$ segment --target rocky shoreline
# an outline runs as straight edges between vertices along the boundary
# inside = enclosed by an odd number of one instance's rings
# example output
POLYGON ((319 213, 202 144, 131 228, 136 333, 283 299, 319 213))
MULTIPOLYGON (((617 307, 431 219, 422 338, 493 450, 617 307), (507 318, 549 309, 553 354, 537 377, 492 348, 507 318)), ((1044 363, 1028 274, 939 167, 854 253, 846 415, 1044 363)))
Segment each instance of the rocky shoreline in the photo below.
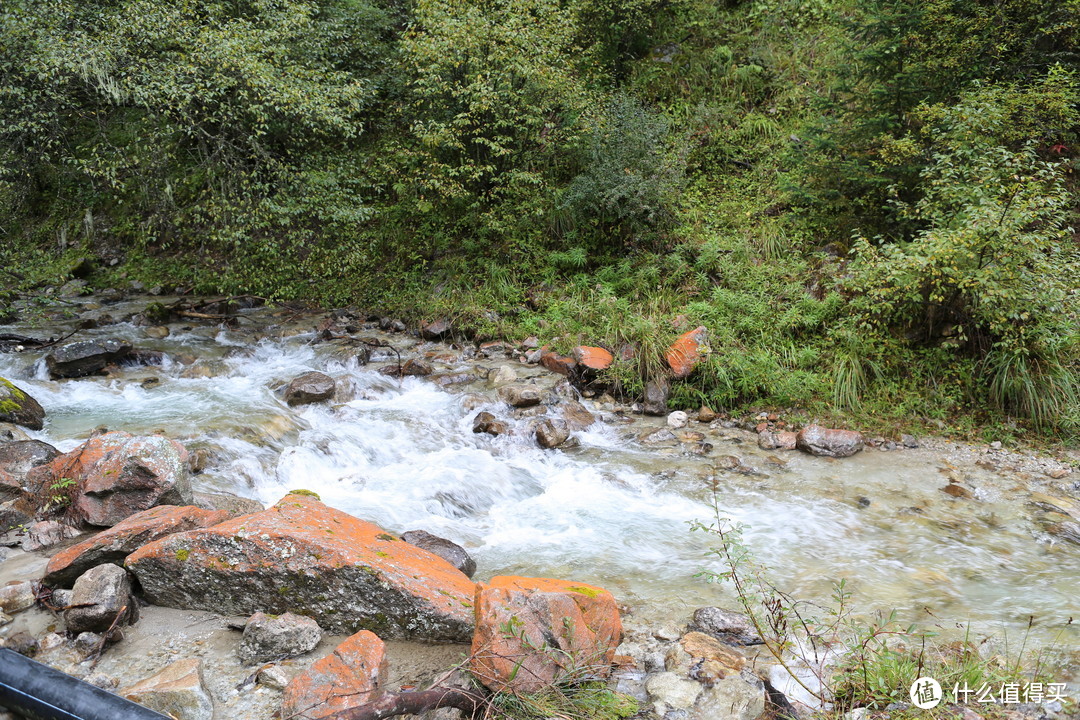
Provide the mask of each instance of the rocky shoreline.
MULTIPOLYGON (((0 468, 0 516, 8 546, 0 574, 4 600, 0 644, 187 720, 218 718, 324 717, 378 691, 464 681, 452 672, 461 659, 488 690, 532 690, 552 684, 566 668, 552 657, 574 657, 640 703, 642 717, 754 720, 777 702, 775 667, 739 614, 708 607, 662 627, 638 626, 608 591, 574 579, 495 577, 474 583, 467 550, 421 529, 399 535, 327 506, 313 493, 297 488, 270 507, 224 492, 197 492, 191 484, 205 459, 170 437, 103 430, 65 454, 21 431, 45 427, 49 408, 42 409, 15 379, 1 385, 0 468), (328 699, 328 687, 347 688, 348 702, 328 699), (513 617, 524 623, 520 632, 507 630, 513 617)), ((732 419, 707 408, 667 411, 667 380, 651 384, 642 403, 622 402, 594 383, 596 371, 633 349, 576 348, 570 357, 553 353, 533 337, 522 343, 454 343, 449 322, 431 323, 410 334, 399 321, 339 311, 272 316, 252 323, 251 338, 307 333, 391 377, 418 376, 459 392, 463 407, 490 407, 496 397, 501 411, 479 410, 472 420, 472 432, 494 436, 521 433, 546 450, 573 451, 576 432, 597 423, 630 427, 637 442, 655 452, 710 458, 719 471, 754 474, 742 457, 715 452, 719 442, 743 442, 777 454, 795 450, 827 458, 932 447, 948 462, 1006 469, 1059 483, 1042 494, 1047 531, 1067 542, 1080 543, 1080 506, 1067 491, 1077 456, 1052 458, 922 438, 873 438, 820 426, 791 427, 777 414, 732 419)), ((167 361, 161 352, 98 338, 23 350, 41 354, 52 378, 127 373, 167 361)), ((236 308, 146 297, 139 312, 108 318, 107 299, 90 298, 66 324, 107 326, 109 320, 135 322, 149 339, 167 337, 177 322, 236 322, 236 308)), ((313 370, 276 389, 289 406, 346 401, 354 390, 327 374, 313 370)), ((687 331, 665 355, 673 378, 689 376, 705 338, 702 327, 687 331)), ((959 471, 940 488, 952 498, 970 497, 976 491, 959 471)), ((1063 718, 1061 704, 1015 709, 1025 717, 1063 718)), ((212 369, 194 357, 179 359, 193 378, 212 369)))

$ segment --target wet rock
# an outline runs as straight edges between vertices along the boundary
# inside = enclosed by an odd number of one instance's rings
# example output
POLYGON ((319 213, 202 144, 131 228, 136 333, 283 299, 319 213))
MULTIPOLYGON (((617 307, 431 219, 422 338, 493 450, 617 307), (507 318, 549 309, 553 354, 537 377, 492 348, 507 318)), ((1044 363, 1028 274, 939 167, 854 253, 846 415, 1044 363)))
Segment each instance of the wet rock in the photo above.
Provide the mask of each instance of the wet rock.
POLYGON ((404 376, 411 376, 418 377, 431 375, 434 371, 433 365, 425 359, 417 358, 411 358, 404 363, 400 369, 400 374, 404 376))
POLYGON ((509 432, 509 426, 504 422, 498 421, 494 415, 488 412, 480 412, 473 418, 473 433, 485 433, 496 436, 505 434, 509 432))
POLYGON ((560 410, 563 419, 571 430, 583 430, 591 426, 596 422, 596 418, 589 410, 579 403, 575 401, 569 401, 562 404, 560 410))
POLYGON ((538 386, 532 385, 523 385, 517 384, 504 386, 498 389, 498 395, 505 402, 515 408, 521 408, 534 406, 539 404, 541 400, 541 390, 538 386))
POLYGON ((99 648, 103 646, 106 640, 106 636, 102 633, 90 632, 82 632, 74 640, 74 648, 79 655, 85 658, 96 652, 99 648))
POLYGON ((30 525, 21 541, 21 546, 24 551, 32 552, 56 545, 66 540, 77 536, 79 532, 75 527, 55 521, 50 520, 36 522, 30 525))
POLYGON ((675 378, 683 378, 689 376, 703 357, 704 348, 707 341, 707 331, 704 326, 700 326, 680 336, 669 348, 665 354, 665 358, 675 378))
POLYGON ((1063 539, 1080 545, 1080 522, 1072 521, 1061 521, 1063 522, 1054 523, 1046 527, 1047 532, 1063 539))
POLYGON ((535 436, 539 446, 546 449, 551 449, 556 448, 566 442, 570 435, 570 431, 565 421, 558 419, 545 419, 538 424, 535 431, 535 436))
POLYGON ((471 637, 473 621, 470 609, 474 585, 465 575, 441 558, 402 541, 374 525, 328 507, 309 494, 292 493, 267 510, 207 528, 170 535, 143 547, 128 557, 127 566, 137 575, 146 596, 153 604, 231 614, 298 612, 312 617, 324 628, 335 633, 371 629, 386 637, 461 642, 471 637))
POLYGON ((704 405, 702 405, 697 414, 696 419, 702 423, 709 423, 715 420, 719 415, 709 407, 704 405))
POLYGON ((974 497, 973 492, 954 482, 951 482, 946 486, 940 489, 945 493, 952 497, 957 498, 970 499, 974 497))
POLYGON ((727 644, 740 646, 762 644, 763 641, 754 628, 750 618, 744 614, 717 607, 701 607, 694 611, 692 621, 688 626, 688 630, 707 634, 727 644))
POLYGON ((216 492, 193 492, 193 504, 201 509, 214 511, 219 510, 223 511, 234 517, 261 511, 265 509, 264 505, 257 500, 222 491, 216 492))
POLYGON ((746 659, 742 654, 713 637, 704 633, 693 631, 686 634, 671 647, 665 658, 665 666, 667 670, 686 676, 708 685, 733 674, 738 674, 746 665, 746 659))
POLYGON ((671 391, 670 384, 666 378, 660 377, 649 381, 645 386, 644 395, 644 413, 648 415, 659 416, 666 415, 668 411, 667 406, 671 391))
POLYGON ((35 637, 24 631, 19 631, 0 638, 0 647, 4 647, 27 657, 32 657, 36 655, 40 645, 39 641, 35 637))
POLYGON ((43 583, 49 586, 69 586, 77 578, 91 568, 106 563, 122 565, 126 557, 140 547, 170 534, 214 525, 233 517, 230 513, 218 510, 206 510, 191 506, 164 505, 155 507, 132 515, 114 526, 54 555, 47 565, 43 583))
POLYGON ((71 600, 72 607, 63 614, 69 632, 75 634, 82 632, 105 632, 115 625, 132 624, 137 621, 139 614, 138 602, 134 597, 130 578, 124 569, 112 564, 106 564, 92 568, 77 579, 74 585, 71 600))
POLYGON ((758 433, 758 445, 761 449, 770 450, 795 450, 797 447, 797 433, 793 432, 763 430, 758 433))
POLYGON ((132 350, 132 346, 125 341, 114 339, 107 340, 81 341, 67 344, 60 347, 46 357, 46 363, 51 379, 80 377, 100 372, 107 364, 123 360, 132 350))
POLYGON ((201 661, 197 658, 188 658, 172 663, 155 675, 121 691, 121 695, 142 705, 180 720, 213 720, 214 708, 212 697, 206 689, 202 674, 201 661))
POLYGON ((472 642, 470 670, 486 687, 495 691, 534 692, 557 681, 566 672, 566 658, 571 657, 577 666, 594 668, 597 675, 604 676, 610 669, 622 632, 621 620, 614 598, 605 589, 559 580, 500 576, 491 579, 490 584, 478 586, 475 602, 476 616, 476 632, 472 642))
POLYGON ((577 364, 573 357, 569 356, 563 356, 551 351, 541 351, 540 362, 544 367, 551 371, 568 377, 573 373, 576 368, 577 364))
POLYGON ((288 405, 293 406, 321 402, 332 398, 336 388, 336 384, 333 378, 323 373, 313 371, 301 375, 295 378, 289 383, 284 392, 285 399, 288 405))
POLYGON ((346 639, 329 655, 317 661, 286 685, 282 700, 281 717, 315 719, 333 716, 351 707, 363 704, 386 680, 385 647, 383 641, 373 633, 365 630, 357 633, 346 639))
POLYGON ((862 434, 854 431, 827 429, 817 425, 809 425, 801 430, 797 436, 797 448, 812 455, 839 458, 852 456, 863 449, 864 441, 862 434))
POLYGON ((461 372, 463 373, 444 373, 430 376, 431 381, 442 387, 447 387, 455 385, 462 385, 474 382, 479 378, 471 373, 461 372))
POLYGON ((237 654, 242 663, 246 665, 252 665, 295 657, 311 651, 318 645, 322 638, 322 631, 317 622, 311 618, 289 612, 273 616, 258 611, 247 620, 237 654))
POLYGON ((423 325, 420 327, 420 334, 423 339, 428 340, 438 340, 448 335, 452 332, 452 325, 448 319, 442 318, 423 325))
POLYGON ((689 420, 687 413, 683 411, 675 411, 668 414, 666 422, 669 427, 674 429, 685 428, 689 420))
POLYGON ((26 476, 35 467, 49 463, 60 455, 59 451, 49 444, 35 440, 24 440, 0 443, 0 488, 9 488, 20 492, 24 489, 26 476))
POLYGON ((143 332, 146 336, 152 339, 164 339, 170 335, 170 329, 166 326, 152 326, 144 328, 143 332))
POLYGON ((10 615, 33 607, 36 602, 36 595, 33 582, 25 581, 13 581, 0 588, 0 611, 10 615))
POLYGON ((0 422, 0 444, 18 441, 27 441, 31 439, 21 428, 11 423, 0 422))
POLYGON ((492 387, 499 388, 503 386, 512 384, 517 382, 519 376, 512 366, 502 365, 493 373, 489 375, 489 380, 492 387))
POLYGON ((654 445, 677 441, 678 438, 668 428, 662 428, 641 434, 638 438, 639 443, 649 445, 654 445))
POLYGON ((45 411, 33 397, 4 378, 0 376, 0 422, 10 423, 28 428, 32 430, 42 430, 44 422, 45 411))
POLYGON ((578 346, 573 349, 573 358, 578 365, 593 371, 600 371, 606 369, 611 366, 614 358, 610 352, 603 348, 591 346, 578 346))
POLYGON ((434 535, 422 530, 412 530, 402 534, 401 539, 426 551, 441 557, 471 579, 476 569, 476 563, 466 550, 459 545, 447 539, 434 535))

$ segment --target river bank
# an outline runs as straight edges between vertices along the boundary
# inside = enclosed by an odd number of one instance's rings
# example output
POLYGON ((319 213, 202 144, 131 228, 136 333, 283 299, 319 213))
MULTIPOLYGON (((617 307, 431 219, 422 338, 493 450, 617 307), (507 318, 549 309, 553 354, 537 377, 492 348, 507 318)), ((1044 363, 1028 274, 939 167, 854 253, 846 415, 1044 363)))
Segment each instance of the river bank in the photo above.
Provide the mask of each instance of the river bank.
MULTIPOLYGON (((688 521, 709 520, 714 497, 726 515, 748 525, 748 543, 794 594, 826 598, 835 579, 848 578, 864 610, 898 608, 904 620, 927 621, 923 608, 982 633, 1003 625, 1017 632, 1036 614, 1035 640, 1076 648, 1076 634, 1058 634, 1077 596, 1076 546, 1068 535, 1076 500, 1075 453, 1052 456, 931 439, 871 438, 862 452, 841 460, 759 446, 762 431, 789 430, 785 417, 699 418, 695 407, 685 418, 650 417, 594 388, 579 398, 563 376, 528 357, 533 348, 428 340, 393 322, 342 313, 263 308, 240 309, 226 325, 210 307, 161 325, 145 317, 152 302, 166 308, 177 298, 88 298, 73 302, 72 318, 50 320, 56 337, 91 323, 69 340, 117 337, 159 361, 106 368, 103 375, 66 380, 49 380, 44 349, 5 354, 0 373, 38 399, 47 411, 45 428, 27 434, 70 452, 102 425, 138 435, 164 434, 184 444, 192 457, 192 486, 204 492, 228 492, 269 505, 299 486, 316 492, 331 506, 396 532, 420 528, 455 540, 477 558, 479 579, 501 574, 559 577, 606 587, 632 612, 633 635, 677 641, 694 608, 733 600, 694 578, 711 540, 688 533, 688 521), (325 403, 289 406, 283 392, 291 380, 306 372, 323 372, 335 380, 335 394, 325 403), (567 436, 555 451, 538 447, 536 425, 546 420, 565 427, 567 436), (537 392, 537 404, 513 409, 506 401, 507 389, 521 386, 537 392), (476 416, 485 411, 504 433, 475 432, 476 416), (401 377, 397 366, 411 363, 418 375, 401 377)), ((199 613, 154 616, 190 640, 222 651, 231 643, 228 628, 187 632, 181 624, 204 622, 199 613)), ((404 655, 423 665, 423 652, 406 649, 404 655)), ((121 644, 102 657, 124 657, 121 644)), ((230 672, 213 673, 224 689, 230 672)), ((16 325, 5 329, 30 335, 33 329, 16 325)), ((117 667, 145 654, 139 647, 117 667)))

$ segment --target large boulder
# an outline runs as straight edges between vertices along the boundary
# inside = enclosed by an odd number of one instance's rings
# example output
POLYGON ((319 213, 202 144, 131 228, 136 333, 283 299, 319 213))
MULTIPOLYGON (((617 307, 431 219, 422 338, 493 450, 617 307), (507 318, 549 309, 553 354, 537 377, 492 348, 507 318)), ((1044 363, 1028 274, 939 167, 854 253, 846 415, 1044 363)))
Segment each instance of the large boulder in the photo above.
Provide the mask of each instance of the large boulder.
POLYGON ((447 539, 434 535, 423 530, 415 530, 402 533, 401 539, 425 550, 441 557, 467 576, 471 578, 476 570, 476 563, 466 550, 459 545, 447 539))
POLYGON ((92 438, 78 448, 32 470, 27 481, 41 490, 66 479, 75 481, 73 505, 78 517, 92 525, 111 526, 136 513, 157 505, 189 505, 193 500, 188 472, 188 452, 180 443, 161 436, 136 437, 124 432, 110 432, 92 438))
POLYGON ((259 664, 298 656, 311 651, 318 645, 322 638, 322 632, 317 622, 311 618, 287 612, 283 614, 273 616, 258 612, 250 617, 245 626, 242 639, 237 651, 239 658, 243 664, 250 665, 259 664))
POLYGON ((324 373, 312 371, 301 375, 295 378, 289 383, 284 392, 285 399, 288 405, 292 406, 322 402, 333 397, 336 387, 334 379, 324 373))
POLYGON ((282 700, 281 717, 314 720, 335 715, 347 709, 365 703, 386 679, 385 645, 379 637, 365 629, 353 635, 340 644, 332 653, 317 661, 297 676, 286 686, 282 700))
POLYGON ((680 336, 667 350, 665 358, 675 378, 683 378, 689 376, 702 359, 707 339, 707 331, 704 326, 700 326, 680 336))
POLYGON ((864 445, 864 439, 861 433, 845 430, 829 429, 816 425, 808 425, 797 434, 796 443, 798 449, 813 455, 837 458, 842 458, 851 456, 862 450, 864 445))
POLYGON ((127 558, 126 565, 138 577, 146 597, 156 605, 247 615, 259 611, 278 614, 289 611, 315 618, 321 627, 336 633, 370 629, 385 637, 464 642, 471 638, 474 583, 445 560, 390 535, 377 526, 328 507, 310 494, 290 494, 269 509, 203 529, 169 535, 141 548, 127 558))
POLYGON ((132 346, 125 341, 114 339, 106 340, 81 341, 65 344, 46 357, 46 364, 50 375, 53 379, 79 377, 93 374, 101 371, 107 364, 124 359, 132 350, 132 346))
POLYGON ((122 565, 126 557, 140 547, 167 535, 215 525, 232 517, 230 513, 218 510, 207 510, 191 506, 164 505, 151 508, 131 516, 112 527, 93 536, 56 554, 49 560, 42 583, 52 587, 67 587, 90 568, 107 563, 122 565))
POLYGON ((0 422, 6 422, 26 427, 32 430, 42 430, 44 422, 45 411, 35 399, 6 379, 0 376, 0 422))
POLYGON ((121 691, 121 695, 144 706, 165 714, 177 720, 212 720, 215 712, 212 697, 206 689, 202 674, 201 660, 197 658, 187 658, 170 664, 157 674, 121 691))
POLYGON ((604 589, 583 584, 551 579, 498 576, 477 587, 475 606, 476 627, 470 660, 470 671, 492 691, 535 692, 551 685, 568 674, 586 672, 591 675, 605 676, 610 669, 622 632, 621 620, 614 597, 604 589))
POLYGON ((106 632, 115 625, 130 624, 137 621, 139 614, 139 605, 133 593, 130 577, 124 569, 112 564, 105 564, 91 569, 77 579, 72 590, 70 609, 65 611, 64 616, 68 631, 73 634, 84 632, 106 632))

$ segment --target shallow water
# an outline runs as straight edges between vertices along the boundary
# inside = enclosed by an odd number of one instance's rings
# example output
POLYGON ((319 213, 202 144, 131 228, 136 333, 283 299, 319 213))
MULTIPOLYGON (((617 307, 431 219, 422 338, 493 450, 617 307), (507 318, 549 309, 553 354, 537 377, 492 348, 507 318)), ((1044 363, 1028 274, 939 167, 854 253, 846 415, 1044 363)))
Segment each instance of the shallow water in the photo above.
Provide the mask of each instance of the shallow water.
MULTIPOLYGON (((704 553, 717 539, 690 529, 690 522, 712 520, 714 496, 721 515, 746 526, 744 540, 780 587, 800 598, 827 600, 834 580, 845 579, 860 611, 896 609, 905 621, 972 625, 979 633, 1005 629, 1016 638, 1034 615, 1036 638, 1080 648, 1076 625, 1058 631, 1080 608, 1080 548, 1047 536, 1029 502, 1031 491, 1046 491, 1043 480, 971 466, 949 467, 940 454, 925 450, 869 451, 839 462, 799 454, 763 452, 735 432, 698 426, 715 448, 706 458, 684 453, 680 447, 643 447, 633 438, 659 422, 638 418, 632 423, 599 424, 576 434, 580 448, 544 452, 525 434, 495 438, 471 433, 471 419, 480 408, 508 418, 500 402, 466 410, 462 396, 486 384, 446 391, 426 379, 391 379, 357 363, 333 344, 313 344, 310 333, 272 339, 270 311, 249 313, 256 331, 173 327, 174 334, 160 342, 144 338, 141 329, 123 323, 77 336, 122 336, 141 347, 164 350, 171 358, 162 368, 130 368, 118 376, 49 381, 39 353, 0 354, 0 372, 32 393, 49 412, 46 428, 33 435, 67 450, 76 446, 96 426, 136 433, 163 432, 208 455, 205 473, 193 477, 197 489, 221 489, 273 503, 291 488, 313 489, 328 504, 397 532, 421 528, 463 544, 478 562, 477 579, 505 573, 561 577, 604 585, 645 620, 681 621, 699 605, 732 602, 728 591, 693 577, 711 563, 704 553), (327 372, 349 389, 343 398, 326 405, 289 409, 274 390, 308 369, 327 372), (953 499, 941 492, 949 474, 974 489, 974 499, 953 499), (718 457, 736 454, 756 475, 718 470, 718 457), (155 387, 140 386, 147 377, 161 378, 155 387)), ((552 377, 512 363, 547 385, 552 377)), ((403 336, 386 336, 400 348, 410 343, 403 336)), ((474 367, 462 360, 439 369, 474 367)), ((489 369, 509 361, 483 361, 489 369)))

